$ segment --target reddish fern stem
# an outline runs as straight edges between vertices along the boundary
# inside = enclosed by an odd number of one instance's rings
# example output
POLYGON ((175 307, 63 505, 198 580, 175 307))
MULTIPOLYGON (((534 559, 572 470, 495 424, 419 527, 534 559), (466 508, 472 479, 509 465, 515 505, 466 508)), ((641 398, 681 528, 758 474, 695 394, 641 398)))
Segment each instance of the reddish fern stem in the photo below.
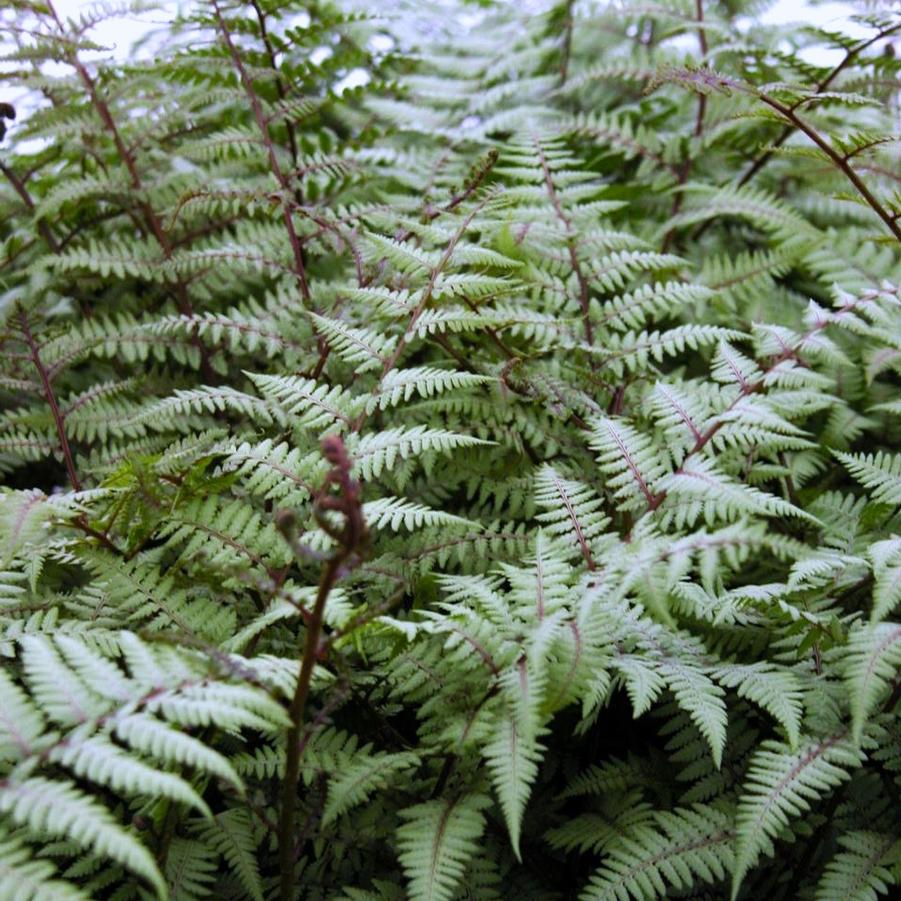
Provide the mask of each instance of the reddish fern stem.
MULTIPOLYGON (((670 213, 670 219, 674 218, 680 212, 684 199, 684 192, 678 189, 688 181, 694 161, 690 154, 680 168, 677 187, 670 213)), ((706 36, 703 24, 704 20, 703 0, 695 0, 696 18, 698 25, 697 29, 699 48, 702 58, 706 58, 708 50, 706 36)), ((698 102, 694 130, 694 138, 700 138, 703 133, 707 102, 707 94, 700 92, 698 96, 698 102)), ((664 236, 661 246, 661 252, 665 253, 670 247, 675 234, 675 229, 670 227, 664 236)))
MULTIPOLYGON (((233 41, 217 0, 212 0, 212 5, 220 32, 248 99, 263 143, 266 148, 270 169, 287 197, 292 194, 292 188, 278 161, 275 145, 269 132, 266 118, 250 77, 233 41)), ((306 304, 312 302, 307 279, 303 251, 294 224, 290 207, 282 203, 283 219, 294 259, 294 268, 302 296, 306 304)))
MULTIPOLYGON (((0 169, 30 212, 34 212, 35 204, 23 181, 4 163, 0 160, 0 169)), ((50 250, 55 253, 59 252, 60 246, 46 222, 41 218, 37 224, 38 230, 50 250)))
MULTIPOLYGON (((260 29, 260 36, 266 50, 270 65, 273 71, 277 94, 282 103, 286 99, 287 94, 281 73, 278 68, 277 57, 266 24, 265 15, 257 0, 251 0, 251 4, 256 14, 260 29)), ((294 127, 289 118, 285 123, 294 170, 298 169, 298 149, 294 127)), ((298 187, 295 192, 295 198, 298 204, 303 201, 298 187)))
POLYGON ((580 548, 582 554, 587 566, 590 571, 595 571, 597 567, 589 547, 580 523, 565 488, 558 478, 554 478, 555 485, 569 517, 573 525, 580 548))
MULTIPOLYGON (((471 197, 481 186, 496 163, 498 158, 498 153, 491 153, 475 173, 474 177, 465 185, 463 190, 457 193, 445 204, 439 207, 428 206, 423 214, 423 218, 426 222, 430 222, 444 213, 451 212, 471 197)), ((411 228, 398 235, 397 240, 402 243, 412 238, 415 233, 411 228)))
MULTIPOLYGON (((290 724, 286 736, 286 765, 278 827, 278 838, 280 877, 280 899, 290 901, 293 897, 295 862, 295 816, 301 757, 302 753, 301 732, 315 664, 323 651, 322 634, 325 605, 347 562, 366 544, 367 537, 359 486, 350 476, 351 463, 341 438, 330 436, 323 440, 323 453, 333 467, 327 476, 322 490, 314 503, 314 514, 320 526, 338 542, 336 550, 323 566, 313 608, 306 622, 306 632, 299 674, 289 711, 290 724), (344 526, 340 532, 336 531, 322 515, 325 510, 336 511, 344 515, 344 526), (340 493, 336 496, 328 493, 329 485, 335 485, 340 493)), ((289 540, 293 538, 294 518, 290 513, 279 518, 278 527, 289 540)))
MULTIPOLYGON (((67 52, 67 60, 76 71, 86 90, 90 101, 113 140, 119 156, 127 171, 135 192, 143 192, 143 184, 134 155, 125 143, 108 104, 98 91, 95 81, 78 55, 73 46, 67 52)), ((149 202, 142 199, 137 203, 146 223, 167 260, 172 257, 174 247, 158 216, 149 202)), ((193 317, 194 311, 184 284, 180 278, 175 282, 175 300, 180 312, 184 315, 193 317)), ((199 353, 204 377, 207 381, 213 381, 215 377, 207 349, 196 335, 191 338, 199 353)), ((47 8, 56 24, 60 37, 65 39, 64 26, 51 0, 47 0, 47 8)))
MULTIPOLYGON (((439 276, 448 262, 454 250, 472 221, 487 201, 477 204, 464 219, 448 243, 441 257, 431 273, 420 302, 413 311, 393 353, 384 361, 381 374, 373 391, 373 395, 380 389, 386 377, 396 366, 407 345, 411 331, 431 300, 439 276)), ((360 432, 369 415, 364 408, 353 424, 352 431, 360 432)))
MULTIPOLYGON (((704 13, 703 0, 695 0, 695 18, 698 24, 697 32, 700 54, 703 60, 707 58, 708 47, 704 25, 704 13)), ((707 95, 699 92, 694 133, 695 138, 699 138, 703 133, 707 102, 707 95)), ((680 183, 684 183, 687 179, 692 166, 693 161, 690 156, 685 165, 684 175, 680 177, 680 183)))
POLYGON ((291 724, 286 737, 286 770, 283 785, 278 831, 280 878, 280 896, 283 901, 291 901, 293 894, 294 872, 294 824, 301 752, 300 735, 314 667, 318 654, 326 602, 337 580, 339 570, 346 556, 339 553, 327 562, 321 574, 314 606, 306 626, 306 633, 300 671, 293 698, 289 710, 291 724))
POLYGON ((558 219, 563 225, 566 232, 566 242, 571 265, 576 276, 579 287, 579 298, 586 341, 589 345, 593 344, 594 339, 589 306, 589 286, 581 266, 576 249, 575 236, 571 221, 564 211, 556 190, 544 150, 539 141, 535 140, 535 144, 541 164, 546 188, 551 204, 558 219))
MULTIPOLYGON (((819 94, 828 89, 841 72, 862 52, 880 40, 896 32, 901 30, 901 22, 886 29, 882 29, 873 37, 859 44, 847 51, 844 57, 824 79, 816 85, 814 93, 819 94)), ((742 178, 737 182, 739 187, 745 186, 772 158, 776 151, 791 135, 797 127, 793 123, 785 126, 783 130, 767 151, 757 158, 742 178)), ((790 108, 794 112, 803 104, 804 98, 794 103, 790 108)))
POLYGON ((71 521, 70 525, 80 530, 91 537, 95 539, 106 548, 115 554, 121 556, 123 555, 123 551, 111 541, 108 535, 109 526, 106 531, 102 532, 92 527, 88 522, 86 517, 83 513, 82 515, 71 521))
POLYGON ((802 132, 813 141, 854 186, 869 206, 884 222, 897 240, 901 241, 901 227, 895 217, 886 209, 869 189, 844 156, 835 150, 828 141, 821 136, 817 130, 799 117, 795 111, 795 107, 787 106, 774 98, 762 92, 755 92, 757 97, 789 121, 794 128, 802 132))
MULTIPOLYGON (((30 327, 25 309, 19 308, 19 322, 22 333, 29 350, 32 362, 39 375, 45 399, 50 409, 65 464, 68 478, 74 491, 81 491, 81 485, 75 465, 75 461, 65 428, 65 416, 60 408, 53 389, 50 375, 40 356, 39 348, 30 327)), ((120 549, 109 539, 108 535, 93 528, 89 523, 86 516, 82 514, 71 521, 71 525, 97 540, 108 549, 117 554, 121 553, 120 549)))
POLYGON ((51 411, 66 466, 68 477, 73 489, 78 492, 82 489, 75 466, 74 457, 66 434, 64 417, 57 402, 47 370, 42 362, 37 344, 30 328, 25 310, 20 308, 19 313, 20 327, 30 352, 31 358, 40 378, 45 398, 51 411))
POLYGON ((564 86, 567 80, 569 67, 571 58, 572 40, 574 25, 574 19, 573 10, 574 0, 567 0, 564 16, 564 33, 561 51, 560 80, 560 87, 564 86))

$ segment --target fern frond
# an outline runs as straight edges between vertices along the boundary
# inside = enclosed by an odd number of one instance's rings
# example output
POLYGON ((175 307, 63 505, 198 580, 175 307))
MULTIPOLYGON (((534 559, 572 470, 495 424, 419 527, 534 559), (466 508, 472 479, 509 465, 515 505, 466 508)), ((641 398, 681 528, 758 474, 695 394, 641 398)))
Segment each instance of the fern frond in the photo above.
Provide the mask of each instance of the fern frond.
POLYGON ((535 501, 537 506, 543 510, 536 518, 551 535, 558 536, 566 535, 576 543, 590 569, 596 568, 590 548, 593 541, 603 534, 610 522, 603 510, 603 502, 590 487, 577 480, 564 478, 551 465, 547 464, 540 469, 535 481, 535 501))
POLYGON ((642 503, 649 505, 654 503, 658 483, 666 476, 667 468, 649 436, 641 434, 625 421, 604 417, 592 421, 589 445, 599 452, 598 462, 608 479, 608 484, 616 499, 624 509, 640 508, 642 503))
POLYGON ((411 896, 426 901, 451 901, 464 875, 466 866, 478 851, 478 842, 483 832, 485 820, 482 811, 490 803, 484 795, 475 794, 448 801, 435 800, 404 809, 400 814, 406 822, 398 828, 397 835, 400 860, 407 877, 411 896))
POLYGON ((707 459, 693 458, 676 471, 660 480, 658 487, 667 497, 661 511, 671 516, 677 524, 693 524, 701 517, 709 526, 721 519, 732 519, 752 515, 795 517, 812 520, 810 515, 785 500, 731 480, 724 474, 717 471, 714 464, 707 459))
POLYGON ((276 376, 261 374, 248 374, 249 378, 274 407, 282 411, 291 425, 308 429, 317 429, 348 421, 353 403, 348 393, 338 386, 330 388, 326 385, 318 385, 315 381, 298 377, 276 376))
POLYGON ((389 528, 393 531, 398 531, 401 527, 411 530, 426 526, 438 525, 453 526, 468 526, 472 525, 466 519, 438 510, 434 510, 420 504, 389 496, 368 503, 363 506, 363 513, 368 524, 375 528, 389 528))
POLYGON ((520 664, 502 677, 506 692, 512 697, 509 706, 500 712, 492 731, 494 737, 483 749, 495 792, 503 812, 513 851, 520 858, 520 834, 522 821, 532 784, 536 777, 542 748, 538 740, 539 726, 535 720, 536 700, 536 687, 531 684, 530 675, 525 664, 520 664))
POLYGON ((624 831, 608 845, 605 862, 579 897, 585 901, 628 901, 631 897, 639 901, 665 896, 671 887, 677 890, 693 886, 696 878, 707 883, 723 882, 733 865, 731 818, 728 812, 710 806, 696 805, 670 812, 654 812, 653 823, 640 824, 624 831))
POLYGON ((708 299, 712 295, 709 290, 701 286, 669 282, 645 286, 635 291, 610 300, 601 305, 596 318, 599 323, 607 327, 623 330, 639 328, 652 316, 673 313, 682 305, 696 304, 708 299))
POLYGON ((847 832, 838 839, 842 849, 828 863, 825 871, 816 888, 816 901, 827 901, 834 898, 844 898, 850 901, 872 901, 879 895, 888 894, 897 881, 894 871, 901 856, 901 843, 893 836, 870 831, 847 832))
POLYGON ((377 392, 366 402, 365 409, 370 413, 376 410, 385 410, 417 395, 423 398, 428 398, 436 394, 456 389, 470 389, 490 381, 490 377, 471 373, 437 369, 433 367, 412 367, 390 371, 382 380, 377 392))
POLYGON ((35 860, 26 846, 14 836, 0 833, 0 896, 12 899, 31 899, 31 901, 86 901, 90 897, 71 883, 53 878, 56 872, 55 867, 49 861, 35 860))
POLYGON ((897 505, 901 505, 901 455, 893 455, 880 451, 874 454, 854 454, 837 451, 832 452, 841 461, 852 475, 870 492, 874 501, 897 505))
POLYGON ((366 480, 378 477, 383 471, 392 469, 397 461, 405 460, 415 456, 434 452, 446 454, 457 448, 492 444, 473 436, 458 434, 448 430, 430 428, 420 425, 409 428, 386 429, 379 432, 362 436, 352 449, 355 470, 366 480))
POLYGON ((379 367, 388 357, 397 341, 394 337, 380 335, 376 330, 353 327, 339 320, 327 318, 316 314, 310 315, 318 333, 323 336, 330 347, 345 361, 356 365, 356 371, 360 372, 379 367))
POLYGON ((197 841, 175 836, 170 845, 166 860, 165 874, 167 886, 173 899, 192 899, 209 895, 216 880, 217 866, 214 852, 197 841))
POLYGON ((365 748, 360 750, 343 770, 340 775, 329 783, 327 799, 323 812, 323 823, 330 823, 365 801, 376 791, 384 789, 404 772, 419 763, 418 755, 406 752, 391 753, 383 752, 367 753, 365 748))
POLYGON ((196 828, 197 833, 204 843, 224 857, 229 868, 235 873, 246 896, 256 901, 261 901, 264 897, 263 883, 255 853, 258 841, 249 812, 244 809, 233 808, 208 819, 196 828))
POLYGON ((784 729, 791 749, 796 750, 799 742, 803 710, 801 689, 798 679, 790 672, 785 672, 764 662, 750 664, 727 664, 717 669, 716 678, 724 686, 735 689, 738 696, 752 701, 771 714, 784 729))
POLYGON ((36 834, 54 837, 64 837, 100 855, 116 861, 146 880, 162 899, 166 894, 165 882, 151 853, 127 830, 120 825, 105 808, 80 791, 73 783, 36 777, 32 777, 19 781, 5 780, 0 785, 0 812, 18 825, 26 826, 36 834))
POLYGON ((795 752, 777 741, 765 740, 751 759, 739 802, 736 817, 735 862, 733 871, 732 894, 733 900, 749 868, 753 866, 761 852, 773 853, 773 842, 788 825, 791 817, 796 817, 810 809, 811 805, 849 778, 848 769, 856 768, 862 760, 862 754, 851 742, 845 730, 824 738, 804 741, 795 752))
POLYGON ((901 667, 901 623, 875 623, 858 626, 852 630, 849 637, 845 660, 845 677, 848 683, 853 727, 852 732, 855 742, 860 742, 865 724, 889 683, 901 667))
POLYGON ((871 616, 872 623, 880 621, 892 613, 894 609, 901 601, 901 538, 894 536, 892 538, 873 543, 868 551, 872 563, 875 583, 873 591, 873 606, 871 616))
POLYGON ((209 808, 189 783, 177 776, 160 770, 128 754, 107 739, 97 736, 92 738, 55 748, 47 756, 48 761, 65 768, 96 785, 105 785, 122 796, 135 795, 166 797, 194 808, 207 815, 211 814, 209 808))

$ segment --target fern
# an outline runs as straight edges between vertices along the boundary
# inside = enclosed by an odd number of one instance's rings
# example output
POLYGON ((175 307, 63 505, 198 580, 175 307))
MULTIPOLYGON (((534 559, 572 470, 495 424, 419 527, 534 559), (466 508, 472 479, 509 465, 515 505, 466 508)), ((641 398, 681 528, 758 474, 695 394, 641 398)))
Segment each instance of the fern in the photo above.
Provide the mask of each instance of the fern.
POLYGON ((395 3, 386 17, 358 0, 189 3, 126 61, 103 48, 101 24, 129 12, 105 4, 68 18, 51 4, 20 1, 3 12, 0 170, 0 898, 440 899, 721 897, 814 898, 889 896, 898 880, 899 669, 901 276, 897 125, 899 16, 863 1, 854 28, 768 25, 760 3, 395 3))

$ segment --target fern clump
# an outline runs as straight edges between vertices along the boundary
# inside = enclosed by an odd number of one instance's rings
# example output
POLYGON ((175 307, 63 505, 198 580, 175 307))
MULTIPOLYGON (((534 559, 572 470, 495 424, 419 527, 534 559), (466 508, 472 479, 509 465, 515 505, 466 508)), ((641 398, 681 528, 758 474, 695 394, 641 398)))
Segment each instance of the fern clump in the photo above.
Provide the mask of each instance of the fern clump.
POLYGON ((890 4, 864 4, 852 31, 764 26, 756 3, 467 5, 396 2, 384 15, 365 3, 197 2, 154 36, 155 57, 116 61, 92 37, 104 8, 68 19, 47 0, 17 0, 6 9, 0 171, 0 898, 343 899, 347 900, 762 898, 840 901, 890 896, 901 882, 901 253, 897 115, 901 19, 890 4), (829 65, 811 62, 813 49, 835 51, 829 65))

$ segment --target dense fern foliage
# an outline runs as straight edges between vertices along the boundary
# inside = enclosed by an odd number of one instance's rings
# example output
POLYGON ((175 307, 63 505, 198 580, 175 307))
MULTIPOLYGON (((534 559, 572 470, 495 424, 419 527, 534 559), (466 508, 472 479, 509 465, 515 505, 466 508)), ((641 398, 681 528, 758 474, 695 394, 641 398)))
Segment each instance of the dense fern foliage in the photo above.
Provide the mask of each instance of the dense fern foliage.
POLYGON ((102 12, 69 21, 46 0, 7 3, 5 83, 25 105, 3 104, 0 197, 0 655, 0 900, 13 899, 568 899, 874 899, 901 883, 901 182, 898 141, 901 18, 894 3, 865 5, 852 33, 760 25, 761 2, 574 3, 449 5, 208 0, 154 37, 155 55, 118 62, 91 38, 102 12))

